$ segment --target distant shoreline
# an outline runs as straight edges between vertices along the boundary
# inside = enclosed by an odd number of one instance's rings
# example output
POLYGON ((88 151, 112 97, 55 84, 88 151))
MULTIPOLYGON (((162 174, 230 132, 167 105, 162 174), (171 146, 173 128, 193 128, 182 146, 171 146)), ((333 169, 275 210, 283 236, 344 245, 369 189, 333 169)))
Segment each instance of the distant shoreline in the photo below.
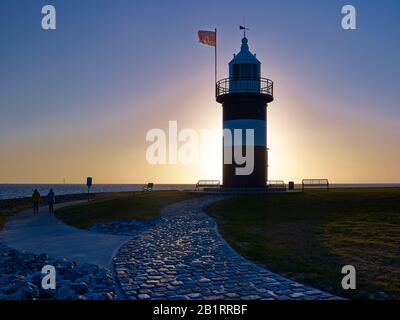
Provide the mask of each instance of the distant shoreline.
MULTIPOLYGON (((87 194, 87 186, 83 184, 0 184, 0 200, 11 199, 18 199, 30 197, 34 189, 37 188, 41 195, 47 194, 52 187, 56 195, 87 194)), ((131 192, 141 191, 146 184, 94 184, 90 189, 90 193, 94 194, 98 193, 131 192)), ((155 191, 178 190, 182 190, 194 188, 195 184, 156 184, 154 189, 155 191)))
MULTIPOLYGON (((21 198, 0 199, 0 212, 3 210, 11 209, 18 206, 28 206, 32 204, 32 200, 31 197, 25 197, 21 198)), ((88 195, 83 193, 77 193, 79 194, 60 195, 56 196, 56 203, 71 202, 73 201, 86 200, 88 199, 88 195)), ((97 195, 108 194, 116 194, 116 192, 111 192, 107 193, 90 193, 90 199, 94 199, 97 195)), ((46 204, 46 194, 43 194, 40 202, 41 206, 46 204)), ((134 192, 120 192, 117 194, 132 193, 134 192)))

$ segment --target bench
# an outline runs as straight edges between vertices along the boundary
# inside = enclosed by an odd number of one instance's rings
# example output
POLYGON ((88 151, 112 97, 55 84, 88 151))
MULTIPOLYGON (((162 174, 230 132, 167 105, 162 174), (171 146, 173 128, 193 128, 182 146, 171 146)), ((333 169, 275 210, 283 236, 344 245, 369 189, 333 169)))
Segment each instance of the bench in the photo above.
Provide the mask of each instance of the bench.
POLYGON ((304 189, 309 187, 312 188, 326 188, 329 192, 329 183, 328 179, 303 179, 302 182, 302 191, 304 191, 304 189))
POLYGON ((269 180, 266 185, 267 185, 268 188, 276 190, 286 190, 286 184, 281 180, 269 180))
POLYGON ((147 185, 143 186, 143 189, 142 190, 146 192, 150 192, 153 191, 154 183, 148 183, 147 185))
POLYGON ((199 180, 196 185, 196 190, 199 190, 201 188, 220 188, 220 181, 218 180, 199 180))

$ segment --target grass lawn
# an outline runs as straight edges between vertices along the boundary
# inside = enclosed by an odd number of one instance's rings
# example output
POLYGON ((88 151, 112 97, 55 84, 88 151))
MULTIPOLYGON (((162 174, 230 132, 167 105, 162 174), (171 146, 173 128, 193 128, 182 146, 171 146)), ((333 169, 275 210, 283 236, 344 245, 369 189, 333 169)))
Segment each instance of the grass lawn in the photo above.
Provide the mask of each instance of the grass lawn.
POLYGON ((116 221, 121 220, 140 220, 155 219, 159 217, 161 208, 170 204, 195 197, 196 195, 187 192, 173 191, 160 192, 140 193, 127 195, 111 196, 101 199, 94 200, 88 203, 80 204, 62 208, 56 211, 56 216, 66 223, 79 228, 85 228, 95 223, 116 221))
MULTIPOLYGON (((25 198, 9 199, 0 200, 0 230, 3 229, 8 219, 17 213, 31 208, 33 214, 33 206, 32 201, 30 197, 25 198)), ((60 195, 56 196, 56 202, 59 203, 79 200, 86 199, 87 195, 85 194, 71 194, 69 195, 60 195)), ((112 197, 120 197, 129 193, 99 193, 90 195, 92 198, 98 200, 104 199, 112 197)), ((47 206, 47 202, 46 198, 42 196, 42 198, 40 201, 40 206, 47 206)))
POLYGON ((27 204, 23 205, 19 205, 12 208, 2 209, 0 211, 0 231, 3 229, 7 221, 7 219, 17 213, 17 212, 25 210, 32 206, 28 205, 30 204, 27 204))
POLYGON ((353 189, 325 191, 307 191, 301 194, 277 194, 246 196, 241 196, 224 203, 218 203, 211 206, 206 210, 218 221, 220 231, 232 246, 243 255, 266 266, 271 270, 299 281, 344 297, 360 299, 383 298, 393 298, 400 299, 400 189, 353 189), (353 265, 357 272, 357 289, 346 291, 341 288, 341 268, 348 264, 353 265))

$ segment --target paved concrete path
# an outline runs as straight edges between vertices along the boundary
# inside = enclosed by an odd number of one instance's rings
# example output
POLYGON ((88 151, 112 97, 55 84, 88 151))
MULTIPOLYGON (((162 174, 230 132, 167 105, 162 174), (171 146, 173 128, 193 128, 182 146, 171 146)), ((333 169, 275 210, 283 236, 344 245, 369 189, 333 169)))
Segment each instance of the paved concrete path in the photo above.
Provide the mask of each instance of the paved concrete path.
POLYGON ((206 196, 170 205, 163 210, 160 223, 124 244, 114 259, 115 270, 122 289, 128 298, 133 299, 249 299, 301 299, 305 300, 322 299, 337 299, 332 295, 287 279, 258 266, 242 257, 233 250, 218 233, 214 220, 204 213, 202 209, 213 202, 221 200, 226 198, 219 196, 206 196))
MULTIPOLYGON (((32 210, 27 210, 16 215, 9 220, 4 229, 0 234, 0 241, 6 245, 13 248, 37 254, 47 253, 49 256, 54 258, 65 257, 78 263, 89 263, 108 268, 112 266, 112 258, 122 244, 130 238, 128 237, 97 233, 74 228, 65 224, 56 218, 53 214, 49 213, 46 207, 40 207, 40 214, 34 214, 32 210)), ((56 209, 71 204, 72 202, 56 205, 56 209)))

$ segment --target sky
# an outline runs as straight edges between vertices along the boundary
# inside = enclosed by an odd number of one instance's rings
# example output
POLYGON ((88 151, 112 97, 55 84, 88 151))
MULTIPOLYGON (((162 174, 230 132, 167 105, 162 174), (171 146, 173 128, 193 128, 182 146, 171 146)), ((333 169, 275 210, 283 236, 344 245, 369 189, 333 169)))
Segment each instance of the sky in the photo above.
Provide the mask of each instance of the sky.
POLYGON ((333 183, 400 183, 400 110, 398 99, 400 84, 400 2, 396 0, 377 1, 341 0, 186 1, 76 0, 1 0, 0 6, 0 183, 63 183, 84 183, 86 176, 93 176, 95 183, 194 183, 200 179, 222 179, 222 141, 217 135, 209 141, 207 162, 196 165, 173 164, 151 165, 146 160, 146 133, 153 128, 168 129, 168 121, 177 121, 179 129, 222 129, 222 109, 214 97, 214 49, 197 43, 197 31, 218 29, 218 79, 228 76, 228 63, 239 50, 242 34, 238 29, 245 15, 250 49, 262 63, 262 76, 273 80, 275 101, 268 106, 269 179, 299 181, 303 178, 327 178, 333 183), (57 15, 57 30, 46 31, 41 28, 41 7, 47 4, 55 5, 57 15), (341 7, 350 3, 357 9, 357 30, 341 29, 341 7))

